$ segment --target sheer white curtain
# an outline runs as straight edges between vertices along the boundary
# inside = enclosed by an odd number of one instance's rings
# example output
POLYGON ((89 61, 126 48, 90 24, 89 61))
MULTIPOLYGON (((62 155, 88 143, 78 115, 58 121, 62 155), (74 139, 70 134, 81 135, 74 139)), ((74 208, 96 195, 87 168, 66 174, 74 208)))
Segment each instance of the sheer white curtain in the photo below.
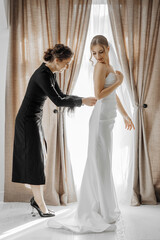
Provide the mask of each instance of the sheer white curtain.
MULTIPOLYGON (((132 150, 133 148, 133 132, 125 131, 123 120, 118 112, 114 129, 113 152, 113 157, 112 168, 115 185, 119 202, 124 203, 130 203, 131 194, 133 154, 132 150)), ((93 85, 93 66, 89 60, 90 56, 90 43, 92 38, 96 35, 100 34, 106 36, 109 41, 114 48, 114 43, 111 30, 108 12, 108 7, 106 1, 102 1, 94 0, 92 6, 89 26, 88 33, 81 67, 79 75, 78 80, 74 89, 73 94, 85 97, 86 96, 94 96, 93 85)), ((87 157, 88 137, 88 129, 89 120, 93 107, 82 107, 81 108, 77 108, 72 116, 66 116, 67 134, 68 145, 73 171, 74 178, 77 192, 78 194, 80 186, 87 157)), ((119 86, 117 93, 120 98, 123 105, 132 118, 132 107, 130 103, 130 99, 124 82, 120 88, 119 86)))

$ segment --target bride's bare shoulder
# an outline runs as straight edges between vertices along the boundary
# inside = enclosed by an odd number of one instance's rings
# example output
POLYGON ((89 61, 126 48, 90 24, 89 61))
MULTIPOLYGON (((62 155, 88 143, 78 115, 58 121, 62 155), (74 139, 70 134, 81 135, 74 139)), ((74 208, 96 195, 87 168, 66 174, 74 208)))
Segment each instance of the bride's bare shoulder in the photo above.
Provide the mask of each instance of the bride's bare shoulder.
POLYGON ((100 72, 98 71, 103 72, 107 72, 107 70, 106 65, 100 62, 98 62, 95 64, 94 71, 96 72, 100 72))

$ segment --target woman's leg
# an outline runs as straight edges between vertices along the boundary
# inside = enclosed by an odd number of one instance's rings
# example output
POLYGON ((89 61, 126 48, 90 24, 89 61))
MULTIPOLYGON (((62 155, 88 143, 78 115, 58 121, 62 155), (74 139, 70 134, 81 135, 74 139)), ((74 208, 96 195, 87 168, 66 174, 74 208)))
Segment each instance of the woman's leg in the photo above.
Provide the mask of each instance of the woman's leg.
POLYGON ((48 213, 48 210, 45 203, 43 195, 43 185, 31 185, 31 187, 33 194, 35 200, 39 207, 43 213, 48 213))

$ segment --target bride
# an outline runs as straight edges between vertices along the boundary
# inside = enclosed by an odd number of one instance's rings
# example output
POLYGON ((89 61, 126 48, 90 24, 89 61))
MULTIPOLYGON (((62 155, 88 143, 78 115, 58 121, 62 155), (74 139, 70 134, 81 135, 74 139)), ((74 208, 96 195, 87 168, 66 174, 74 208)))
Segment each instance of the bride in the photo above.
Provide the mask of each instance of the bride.
POLYGON ((65 211, 65 212, 56 216, 48 221, 48 226, 54 228, 62 228, 70 230, 74 232, 82 233, 93 232, 113 231, 117 228, 115 224, 119 217, 120 213, 117 202, 114 185, 112 174, 112 132, 115 120, 117 106, 124 119, 125 127, 130 130, 135 128, 133 123, 123 107, 116 93, 116 88, 120 86, 123 80, 123 74, 119 71, 114 71, 114 70, 109 61, 109 52, 110 48, 107 39, 101 35, 97 35, 92 40, 90 45, 91 53, 91 60, 93 55, 97 62, 94 67, 94 86, 95 96, 98 100, 91 115, 89 125, 89 133, 88 154, 80 191, 80 195, 77 208, 65 211))

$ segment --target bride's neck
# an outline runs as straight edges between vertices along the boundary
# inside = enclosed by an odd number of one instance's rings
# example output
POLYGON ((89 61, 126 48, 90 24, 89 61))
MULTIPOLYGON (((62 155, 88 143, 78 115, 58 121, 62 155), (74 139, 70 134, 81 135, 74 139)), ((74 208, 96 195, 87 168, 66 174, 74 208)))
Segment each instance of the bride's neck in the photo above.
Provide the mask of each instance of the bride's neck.
POLYGON ((108 68, 110 65, 109 60, 109 56, 107 54, 105 58, 105 63, 108 68))
POLYGON ((107 59, 106 62, 106 66, 109 67, 110 67, 109 59, 107 59))

